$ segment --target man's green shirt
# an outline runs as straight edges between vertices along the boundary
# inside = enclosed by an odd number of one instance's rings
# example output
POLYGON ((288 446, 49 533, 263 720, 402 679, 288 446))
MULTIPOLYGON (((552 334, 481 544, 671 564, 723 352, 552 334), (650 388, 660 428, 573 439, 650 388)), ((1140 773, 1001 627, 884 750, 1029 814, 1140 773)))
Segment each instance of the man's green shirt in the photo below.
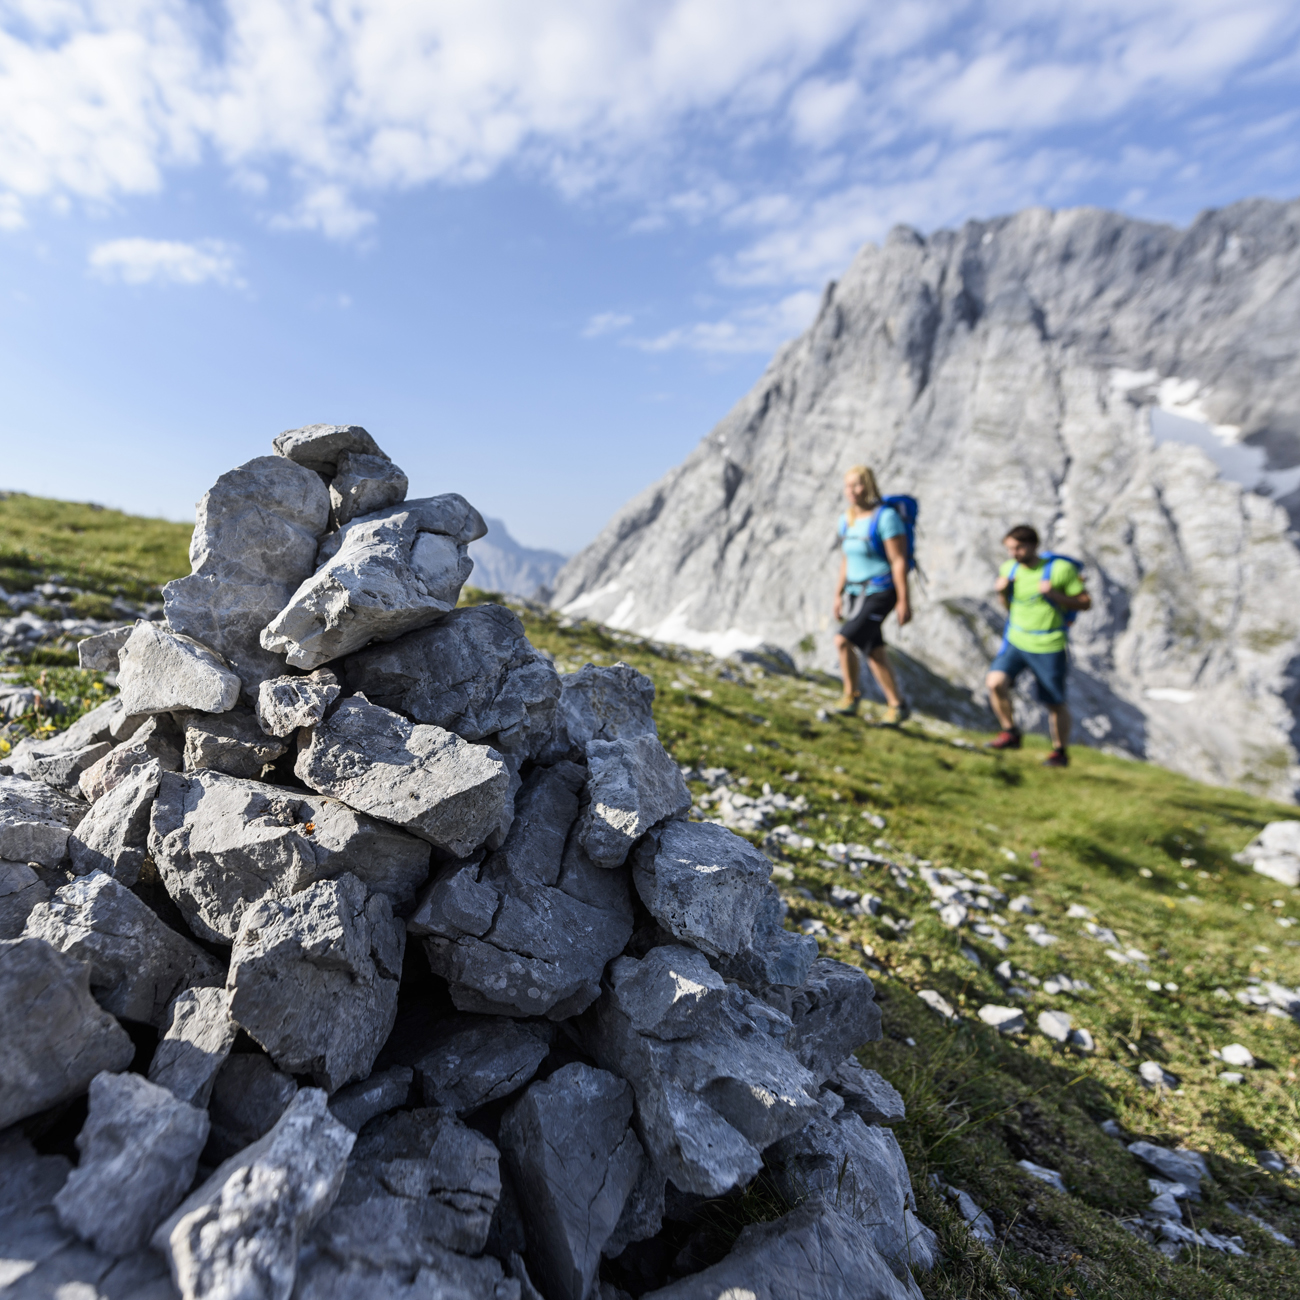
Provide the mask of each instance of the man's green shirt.
MULTIPOLYGON (((1047 562, 1039 557, 1033 567, 1022 563, 1016 568, 1007 639, 1011 645, 1030 653, 1054 653, 1065 649, 1067 644, 1064 611, 1041 595, 1039 589, 1047 562)), ((1052 589, 1066 595, 1075 596, 1082 594, 1085 588, 1077 568, 1070 562, 1058 559, 1052 562, 1050 578, 1052 589)), ((1001 566, 1000 575, 1008 578, 1016 562, 1009 560, 1001 566)))

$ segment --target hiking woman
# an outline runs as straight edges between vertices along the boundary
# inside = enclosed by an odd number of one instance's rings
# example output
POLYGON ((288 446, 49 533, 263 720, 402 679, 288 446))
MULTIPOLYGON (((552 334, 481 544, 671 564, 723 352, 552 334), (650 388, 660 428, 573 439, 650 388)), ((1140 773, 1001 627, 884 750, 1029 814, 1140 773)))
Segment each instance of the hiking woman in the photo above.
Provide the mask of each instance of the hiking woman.
POLYGON ((865 654, 871 671, 887 702, 886 723, 898 724, 910 717, 910 707, 902 700, 885 650, 882 621, 895 609, 900 627, 910 621, 906 528, 895 509, 884 505, 872 469, 860 465, 850 468, 843 479, 847 510, 839 519, 838 534, 843 552, 834 602, 834 617, 843 622, 834 640, 839 655, 844 692, 839 711, 851 715, 856 713, 861 695, 859 652, 865 654))

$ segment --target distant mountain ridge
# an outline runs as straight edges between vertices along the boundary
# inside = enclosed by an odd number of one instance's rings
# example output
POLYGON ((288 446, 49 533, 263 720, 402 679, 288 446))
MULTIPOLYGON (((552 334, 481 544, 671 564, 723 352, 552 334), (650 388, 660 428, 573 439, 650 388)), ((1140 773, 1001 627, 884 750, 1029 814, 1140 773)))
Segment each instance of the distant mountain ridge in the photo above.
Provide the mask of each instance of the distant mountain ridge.
POLYGON ((469 545, 469 553, 474 562, 471 584, 482 589, 497 591, 527 598, 547 597, 556 574, 568 558, 554 551, 524 547, 512 537, 501 519, 485 518, 489 531, 484 538, 469 545))
POLYGON ((1001 635, 1002 613, 991 591, 1007 527, 1033 521, 1051 546, 1085 558, 1096 608, 1079 619, 1072 637, 1079 739, 1115 747, 1202 778, 1293 800, 1300 791, 1300 557, 1295 530, 1300 514, 1300 320, 1300 202, 1247 201, 1199 216, 1185 231, 1093 209, 1027 211, 925 236, 904 227, 861 251, 841 281, 827 286, 815 324, 778 352, 761 379, 682 464, 630 502, 556 577, 554 605, 621 627, 722 652, 767 641, 828 666, 841 473, 853 462, 873 464, 884 488, 920 497, 919 555, 926 574, 911 627, 888 635, 926 670, 980 698, 984 671, 1001 635), (1259 483, 1288 494, 1274 500, 1222 475, 1207 453, 1176 434, 1188 419, 1198 433, 1254 457, 1259 483), (1177 418, 1151 430, 1153 410, 1177 418))

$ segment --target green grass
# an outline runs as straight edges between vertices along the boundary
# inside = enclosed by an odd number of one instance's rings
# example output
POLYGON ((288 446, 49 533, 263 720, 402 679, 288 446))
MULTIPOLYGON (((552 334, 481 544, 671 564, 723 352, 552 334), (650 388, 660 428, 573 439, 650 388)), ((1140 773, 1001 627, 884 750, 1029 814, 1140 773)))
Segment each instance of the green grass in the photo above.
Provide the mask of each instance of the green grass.
POLYGON ((44 666, 32 664, 0 672, 0 683, 7 685, 28 685, 37 687, 42 694, 39 706, 10 721, 7 735, 0 733, 0 761, 8 754, 20 735, 50 736, 66 728, 83 715, 112 697, 117 691, 106 683, 103 673, 83 671, 77 668, 44 666))
POLYGON ((84 589, 87 594, 73 602, 79 616, 109 618, 107 597, 118 595, 137 600, 153 598, 159 586, 190 571, 188 549, 192 526, 159 519, 146 519, 90 504, 67 502, 15 493, 0 494, 0 587, 13 592, 28 591, 57 575, 69 585, 84 589))

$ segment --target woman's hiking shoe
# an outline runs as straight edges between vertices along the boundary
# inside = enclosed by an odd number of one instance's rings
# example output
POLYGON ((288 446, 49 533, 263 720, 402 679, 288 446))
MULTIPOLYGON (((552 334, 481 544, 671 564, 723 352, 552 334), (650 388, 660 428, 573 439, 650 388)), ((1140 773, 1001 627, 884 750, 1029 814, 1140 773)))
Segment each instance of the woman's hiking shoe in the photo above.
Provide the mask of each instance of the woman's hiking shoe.
POLYGON ((1011 729, 1000 731, 995 739, 986 743, 984 747, 993 750, 1021 749, 1022 743, 1022 734, 1016 727, 1011 729))
POLYGON ((1043 767, 1056 768, 1063 768, 1069 765, 1068 753, 1064 748, 1054 748, 1046 759, 1042 762, 1043 767))
POLYGON ((861 698, 861 692, 850 695, 846 693, 842 696, 835 710, 838 714, 846 716, 856 716, 861 698))
POLYGON ((884 725, 899 725, 911 717, 912 710, 905 701, 896 706, 887 708, 884 717, 884 725))

